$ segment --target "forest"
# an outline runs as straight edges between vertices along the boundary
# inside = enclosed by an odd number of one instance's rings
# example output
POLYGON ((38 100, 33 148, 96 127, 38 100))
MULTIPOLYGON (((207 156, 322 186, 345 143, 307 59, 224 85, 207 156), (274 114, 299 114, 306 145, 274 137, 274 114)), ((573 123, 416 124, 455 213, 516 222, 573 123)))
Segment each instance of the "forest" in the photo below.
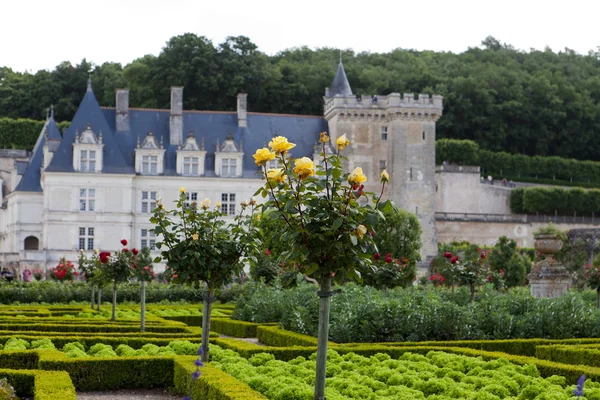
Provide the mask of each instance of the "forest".
MULTIPOLYGON (((588 160, 600 160, 600 113, 600 53, 579 54, 571 50, 520 50, 489 36, 478 46, 458 54, 447 52, 419 51, 399 48, 387 53, 342 51, 343 63, 354 94, 433 93, 444 96, 444 116, 438 121, 437 138, 467 139, 475 141, 482 149, 529 155, 565 157, 588 160)), ((51 70, 21 73, 11 70, 8 66, 0 67, 0 117, 44 120, 49 104, 55 104, 56 120, 70 122, 85 92, 87 78, 91 75, 95 94, 102 106, 115 106, 115 88, 130 88, 130 107, 169 108, 170 86, 184 86, 184 108, 200 110, 235 110, 235 95, 239 92, 248 92, 249 111, 262 112, 322 115, 324 88, 330 85, 339 61, 340 50, 331 48, 313 49, 302 47, 288 49, 271 56, 264 53, 246 36, 230 37, 218 45, 196 34, 184 34, 170 38, 158 55, 146 55, 124 66, 113 61, 95 65, 84 59, 77 65, 65 61, 51 70)))

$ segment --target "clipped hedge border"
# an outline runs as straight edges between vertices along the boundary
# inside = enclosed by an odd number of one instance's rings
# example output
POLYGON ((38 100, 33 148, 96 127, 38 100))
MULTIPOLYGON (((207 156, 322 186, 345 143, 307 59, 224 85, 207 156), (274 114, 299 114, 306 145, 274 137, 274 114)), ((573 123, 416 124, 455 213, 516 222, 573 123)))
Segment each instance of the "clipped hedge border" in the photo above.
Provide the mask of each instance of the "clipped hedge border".
POLYGON ((236 339, 224 338, 210 340, 211 342, 224 348, 233 350, 245 358, 249 358, 255 354, 262 353, 269 353, 274 355, 276 359, 283 361, 289 361, 300 356, 308 358, 309 356, 317 351, 317 346, 302 346, 284 347, 262 346, 236 339))
POLYGON ((259 324, 245 321, 233 320, 226 318, 211 318, 211 328, 220 333, 225 335, 230 336, 241 338, 253 338, 257 337, 257 329, 260 325, 259 324))
POLYGON ((226 373, 209 365, 202 368, 202 374, 198 380, 192 382, 191 375, 195 370, 193 363, 196 357, 186 356, 177 356, 174 361, 174 385, 176 390, 180 393, 191 395, 194 400, 267 400, 267 397, 253 390, 246 384, 226 373), (190 386, 192 390, 191 394, 188 393, 190 386))
MULTIPOLYGON (((111 326, 99 326, 87 324, 73 324, 69 325, 47 324, 34 324, 30 325, 26 324, 4 324, 0 323, 0 330, 10 330, 32 331, 45 332, 92 332, 96 333, 111 332, 132 332, 139 331, 139 327, 135 326, 125 326, 121 325, 111 326)), ((184 326, 168 326, 162 325, 156 326, 152 325, 147 327, 146 332, 167 333, 183 333, 190 332, 188 328, 184 326)))
POLYGON ((35 400, 77 400, 75 388, 67 372, 59 371, 22 370, 6 369, 0 369, 0 377, 6 377, 8 381, 15 389, 19 396, 31 397, 35 400))
MULTIPOLYGON (((138 332, 127 332, 123 333, 115 332, 98 332, 88 333, 88 335, 109 337, 148 338, 171 338, 176 339, 180 338, 197 337, 201 336, 201 329, 198 329, 198 331, 194 331, 181 333, 166 333, 138 332)), ((16 336, 25 336, 36 337, 36 339, 53 336, 56 337, 64 337, 64 335, 75 336, 80 336, 86 334, 86 332, 79 332, 75 331, 67 332, 47 332, 25 331, 13 331, 0 331, 0 339, 16 336)), ((219 337, 219 334, 215 332, 211 332, 209 337, 219 337)))
MULTIPOLYGON (((261 343, 270 346, 278 347, 301 346, 316 346, 319 340, 315 337, 285 330, 275 326, 262 325, 257 327, 257 337, 261 343)), ((336 343, 329 342, 333 347, 336 343)))
POLYGON ((589 348, 572 346, 558 345, 550 345, 546 346, 538 346, 536 350, 536 358, 567 364, 598 366, 600 365, 600 350, 595 348, 589 348))
POLYGON ((84 347, 89 348, 95 344, 100 343, 116 346, 123 344, 127 345, 135 349, 139 349, 146 344, 154 344, 160 346, 165 346, 174 341, 180 340, 182 341, 187 340, 191 342, 200 343, 201 336, 191 337, 162 338, 154 337, 127 337, 101 336, 45 336, 41 337, 37 336, 21 335, 10 335, 12 336, 0 337, 0 343, 4 344, 8 339, 13 338, 22 339, 30 342, 34 340, 39 340, 42 338, 47 338, 58 348, 62 348, 65 344, 73 342, 78 342, 84 345, 84 347))

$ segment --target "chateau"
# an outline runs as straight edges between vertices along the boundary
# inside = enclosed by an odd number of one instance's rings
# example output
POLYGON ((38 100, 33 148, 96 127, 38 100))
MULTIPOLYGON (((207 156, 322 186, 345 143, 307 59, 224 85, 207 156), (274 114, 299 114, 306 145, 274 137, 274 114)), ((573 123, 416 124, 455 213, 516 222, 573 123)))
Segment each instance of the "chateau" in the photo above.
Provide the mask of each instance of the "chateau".
POLYGON ((237 94, 237 112, 183 111, 184 87, 171 87, 171 110, 129 108, 129 90, 117 89, 115 108, 100 107, 89 81, 86 93, 69 128, 61 136, 51 112, 30 156, 15 154, 3 159, 13 163, 10 172, 0 173, 5 189, 0 216, 0 263, 17 271, 25 267, 42 269, 55 266, 61 256, 76 261, 80 250, 91 253, 96 249, 111 251, 118 249, 120 238, 128 239, 131 247, 153 247, 156 239, 152 234, 149 218, 159 196, 168 208, 179 194, 179 187, 184 186, 190 202, 207 198, 214 203, 221 202, 224 214, 235 214, 242 199, 249 199, 261 184, 260 172, 252 157, 257 149, 265 146, 275 136, 284 136, 297 145, 291 152, 292 157, 319 157, 315 147, 320 132, 328 131, 333 141, 345 132, 351 142, 348 154, 348 168, 361 167, 368 178, 367 190, 379 190, 379 172, 386 168, 392 177, 385 196, 394 200, 400 207, 416 214, 423 228, 423 257, 435 255, 437 250, 435 219, 436 185, 435 156, 435 123, 442 114, 442 97, 393 93, 386 96, 357 96, 353 94, 341 61, 332 84, 324 93, 324 116, 281 115, 247 112, 247 94, 237 94))

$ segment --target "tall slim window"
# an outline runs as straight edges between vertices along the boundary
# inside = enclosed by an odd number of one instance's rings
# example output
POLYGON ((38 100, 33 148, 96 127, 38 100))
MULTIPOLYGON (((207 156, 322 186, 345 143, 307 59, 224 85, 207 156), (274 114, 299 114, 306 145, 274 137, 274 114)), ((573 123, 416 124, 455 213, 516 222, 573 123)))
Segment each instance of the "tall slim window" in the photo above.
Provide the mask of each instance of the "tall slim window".
POLYGON ((86 250, 86 244, 87 246, 87 250, 94 250, 94 227, 79 227, 79 250, 86 250))
POLYGON ((236 211, 236 205, 235 203, 236 199, 236 195, 233 193, 222 193, 221 201, 222 205, 221 206, 222 210, 221 210, 224 215, 235 215, 236 211))
POLYGON ((95 189, 80 189, 80 193, 79 208, 80 211, 87 211, 91 212, 95 211, 95 189))
POLYGON ((185 203, 184 203, 186 207, 188 207, 194 202, 198 203, 197 202, 198 197, 198 193, 196 192, 185 192, 185 203))
POLYGON ((151 229, 141 229, 141 248, 148 247, 152 250, 154 250, 156 241, 155 234, 151 229))
POLYGON ((142 174, 147 174, 154 175, 158 173, 158 157, 156 156, 149 155, 145 155, 143 156, 142 157, 142 174))
POLYGON ((231 158, 224 158, 222 159, 221 170, 221 176, 226 177, 233 177, 237 175, 237 159, 231 158))
POLYGON ((149 213, 153 211, 156 207, 157 192, 155 191, 142 191, 141 210, 142 213, 149 213))
POLYGON ((380 160, 379 171, 380 175, 382 171, 386 169, 386 160, 380 160))
POLYGON ((81 150, 80 155, 80 170, 83 172, 95 172, 96 160, 96 150, 81 150))
POLYGON ((381 140, 387 140, 388 138, 388 127, 386 126, 382 126, 381 129, 381 140))
POLYGON ((199 162, 199 158, 197 157, 184 157, 183 171, 183 175, 198 175, 199 162))

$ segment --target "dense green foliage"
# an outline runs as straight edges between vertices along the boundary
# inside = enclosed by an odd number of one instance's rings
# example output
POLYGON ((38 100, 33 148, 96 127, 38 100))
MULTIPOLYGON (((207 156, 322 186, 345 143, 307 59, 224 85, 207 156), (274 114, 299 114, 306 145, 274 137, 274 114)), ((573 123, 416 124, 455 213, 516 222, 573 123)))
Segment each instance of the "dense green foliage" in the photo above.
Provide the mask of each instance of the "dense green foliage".
POLYGON ((504 178, 539 183, 569 185, 596 186, 600 184, 600 162, 587 161, 558 157, 529 156, 521 154, 510 154, 506 152, 498 152, 481 149, 475 142, 467 140, 441 139, 436 142, 436 162, 439 166, 444 162, 461 165, 480 166, 483 175, 491 175, 500 179, 504 178))
MULTIPOLYGON (((343 51, 344 64, 353 92, 385 95, 392 92, 409 93, 436 93, 444 96, 444 117, 439 120, 437 132, 439 137, 474 140, 487 150, 546 156, 550 155, 600 160, 600 138, 596 134, 600 125, 600 77, 596 52, 581 56, 569 49, 556 53, 549 49, 520 51, 489 36, 479 48, 471 48, 461 54, 400 49, 385 53, 343 51)), ((264 55, 246 36, 231 37, 216 45, 206 38, 189 33, 171 38, 158 55, 146 55, 125 66, 110 62, 94 65, 84 59, 78 66, 64 61, 53 70, 21 73, 0 66, 0 117, 42 119, 48 106, 54 102, 58 120, 70 120, 85 93, 86 81, 91 73, 95 93, 101 105, 115 106, 115 87, 129 87, 131 107, 169 108, 169 87, 181 85, 185 87, 184 104, 185 109, 216 110, 235 110, 235 94, 247 91, 250 111, 321 115, 323 89, 331 84, 339 57, 338 49, 326 48, 314 50, 304 47, 289 49, 272 56, 264 55)))
MULTIPOLYGON (((24 149, 31 150, 33 147, 44 125, 44 121, 38 120, 19 118, 20 119, 0 118, 0 148, 5 148, 24 149)), ((69 122, 62 122, 57 124, 58 127, 61 131, 69 126, 69 122)))
POLYGON ((492 271, 502 275, 503 284, 509 287, 521 286, 525 283, 527 268, 527 259, 518 252, 516 241, 505 236, 501 236, 493 247, 487 258, 489 264, 492 271))
POLYGON ((538 213, 543 214, 574 215, 592 215, 592 213, 598 214, 600 211, 600 190, 592 189, 586 190, 579 188, 570 188, 528 187, 526 188, 518 188, 511 191, 510 198, 510 206, 513 213, 521 214, 525 213, 534 214, 538 213))
MULTIPOLYGON (((332 297, 330 340, 337 342, 370 342, 401 341, 521 338, 572 338, 595 337, 600 335, 600 312, 595 305, 595 292, 572 292, 554 299, 534 299, 526 288, 512 289, 506 293, 500 293, 488 287, 478 293, 473 303, 469 303, 470 294, 467 288, 459 288, 453 292, 449 289, 433 289, 413 288, 378 291, 368 287, 346 285, 340 288, 342 292, 332 297)), ((280 290, 260 284, 246 286, 247 291, 238 302, 232 318, 255 322, 279 322, 286 329, 315 336, 317 330, 318 302, 314 295, 315 287, 311 285, 302 285, 294 289, 280 290)))
MULTIPOLYGON (((483 400, 512 399, 546 399, 567 400, 572 398, 574 386, 566 387, 566 378, 555 376, 543 379, 534 365, 519 366, 504 359, 486 361, 479 358, 433 351, 423 355, 405 352, 398 360, 381 353, 366 357, 353 353, 341 355, 334 351, 329 351, 328 386, 326 390, 326 397, 333 400, 352 399, 386 400, 391 399, 432 399, 445 400, 463 398, 475 398, 483 400)), ((312 377, 316 364, 313 357, 299 357, 288 362, 275 360, 273 354, 261 353, 246 359, 231 350, 214 351, 212 365, 227 372, 273 400, 310 400, 312 396, 312 377)), ((594 398, 600 393, 600 384, 588 381, 586 385, 586 396, 594 398)))

